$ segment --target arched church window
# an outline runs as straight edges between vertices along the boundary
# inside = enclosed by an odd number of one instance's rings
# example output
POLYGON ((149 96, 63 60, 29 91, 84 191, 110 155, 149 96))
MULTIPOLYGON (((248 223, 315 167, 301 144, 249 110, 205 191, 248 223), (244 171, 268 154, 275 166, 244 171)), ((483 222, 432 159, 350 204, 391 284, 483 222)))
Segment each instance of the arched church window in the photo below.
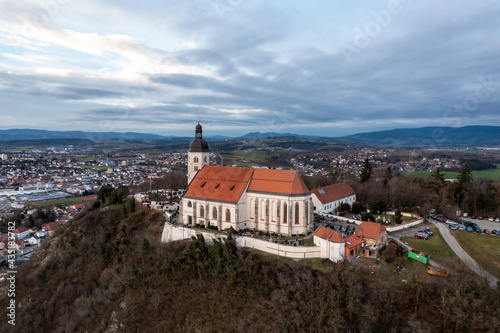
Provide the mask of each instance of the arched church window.
POLYGON ((199 161, 198 157, 195 156, 194 159, 194 163, 198 163, 199 161))
POLYGON ((287 212, 288 212, 287 209, 287 203, 284 203, 283 210, 283 223, 286 224, 287 222, 288 215, 287 212))
POLYGON ((259 199, 255 200, 255 210, 254 208, 255 215, 255 219, 259 218, 258 217, 258 200, 259 199))
POLYGON ((229 209, 226 209, 226 222, 230 222, 231 220, 231 213, 229 209))
POLYGON ((297 203, 295 203, 295 224, 299 224, 299 204, 297 203))
POLYGON ((251 199, 250 204, 250 217, 253 218, 255 217, 255 209, 253 208, 255 204, 255 203, 254 199, 251 199))
POLYGON ((204 159, 204 163, 207 163, 207 157, 205 155, 204 159))
POLYGON ((212 216, 213 214, 213 219, 217 219, 217 208, 215 207, 213 207, 213 212, 212 216))
POLYGON ((188 205, 187 203, 188 207, 192 208, 190 207, 192 207, 192 202, 190 201, 188 201, 188 205))
POLYGON ((204 217, 204 207, 202 204, 200 207, 200 217, 204 217))
POLYGON ((305 224, 307 224, 307 222, 309 219, 309 203, 307 202, 306 201, 304 205, 305 213, 305 224))

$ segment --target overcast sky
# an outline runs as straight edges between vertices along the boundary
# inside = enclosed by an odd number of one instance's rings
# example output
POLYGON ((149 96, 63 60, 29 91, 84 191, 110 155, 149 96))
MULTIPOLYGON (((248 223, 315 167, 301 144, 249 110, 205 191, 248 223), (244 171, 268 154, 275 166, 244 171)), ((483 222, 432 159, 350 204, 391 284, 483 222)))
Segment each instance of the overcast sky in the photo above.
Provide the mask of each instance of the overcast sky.
POLYGON ((334 136, 405 127, 485 125, 500 125, 500 1, 445 0, 441 1, 324 1, 196 0, 184 1, 0 0, 0 129, 23 128, 66 130, 137 132, 191 136, 199 115, 206 135, 239 135, 254 131, 334 136))

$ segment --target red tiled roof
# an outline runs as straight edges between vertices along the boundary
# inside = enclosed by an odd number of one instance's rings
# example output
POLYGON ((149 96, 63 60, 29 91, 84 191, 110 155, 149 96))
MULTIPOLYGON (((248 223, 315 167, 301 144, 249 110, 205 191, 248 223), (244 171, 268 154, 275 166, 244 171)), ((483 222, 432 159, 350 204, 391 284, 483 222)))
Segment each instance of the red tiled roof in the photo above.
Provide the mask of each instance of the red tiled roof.
POLYGON ((315 195, 321 203, 325 204, 331 202, 339 200, 343 198, 348 197, 352 195, 355 195, 355 191, 346 183, 338 183, 340 184, 335 184, 311 190, 311 193, 315 195), (324 191, 324 193, 320 193, 320 189, 324 191))
POLYGON ((315 231, 314 232, 314 236, 316 236, 325 240, 329 240, 335 243, 342 243, 345 241, 344 240, 341 235, 337 232, 331 229, 327 228, 323 226, 321 226, 315 231))
POLYGON ((57 229, 61 224, 58 222, 52 222, 44 224, 41 226, 44 227, 48 230, 46 231, 52 231, 57 229))
POLYGON ((372 239, 376 239, 378 238, 380 233, 386 231, 386 228, 382 225, 378 223, 370 222, 363 222, 356 228, 355 232, 355 236, 362 236, 365 238, 372 239))
POLYGON ((184 196, 188 198, 196 198, 230 202, 237 203, 244 191, 251 177, 253 169, 247 168, 213 166, 205 165, 196 175, 190 184, 189 187, 184 196))
POLYGON ((276 193, 291 195, 296 194, 305 194, 309 193, 309 190, 296 170, 259 169, 255 169, 253 173, 251 181, 248 190, 249 191, 276 193))
POLYGON ((351 248, 353 248, 365 242, 362 238, 355 235, 353 235, 345 239, 346 247, 350 249, 351 248))
POLYGON ((13 232, 17 233, 21 233, 30 230, 26 228, 27 227, 22 226, 18 228, 13 232))
POLYGON ((190 184, 188 190, 183 197, 222 201, 229 202, 238 202, 248 184, 248 191, 286 194, 289 195, 310 193, 297 171, 293 170, 259 169, 240 167, 229 167, 205 165, 196 175, 190 184))

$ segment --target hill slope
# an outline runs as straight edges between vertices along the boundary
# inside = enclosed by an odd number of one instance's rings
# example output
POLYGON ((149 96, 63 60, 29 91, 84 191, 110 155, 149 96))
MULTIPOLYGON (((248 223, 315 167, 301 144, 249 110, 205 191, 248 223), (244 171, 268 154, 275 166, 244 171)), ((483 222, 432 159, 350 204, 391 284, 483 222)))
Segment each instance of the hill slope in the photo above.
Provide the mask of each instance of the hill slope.
MULTIPOLYGON (((238 250, 233 241, 217 242, 212 246, 207 246, 202 238, 192 241, 179 242, 163 245, 158 242, 164 221, 159 213, 144 211, 133 212, 130 202, 124 204, 87 212, 62 228, 58 235, 45 245, 41 256, 20 269, 16 279, 17 326, 10 326, 5 319, 0 322, 0 331, 19 332, 33 331, 42 332, 305 332, 336 331, 340 332, 483 331, 500 329, 500 321, 497 315, 500 301, 500 290, 493 290, 461 276, 445 280, 422 281, 417 278, 405 284, 391 282, 345 264, 330 265, 330 271, 325 273, 294 262, 270 262, 251 252, 238 250)), ((0 302, 5 313, 7 296, 2 292, 0 302)))
POLYGON ((378 146, 395 146, 399 147, 403 146, 426 147, 449 147, 466 146, 470 147, 479 146, 496 146, 500 145, 500 126, 467 126, 458 128, 452 127, 427 127, 419 128, 397 129, 382 131, 355 134, 338 138, 343 141, 356 142, 354 143, 378 146))

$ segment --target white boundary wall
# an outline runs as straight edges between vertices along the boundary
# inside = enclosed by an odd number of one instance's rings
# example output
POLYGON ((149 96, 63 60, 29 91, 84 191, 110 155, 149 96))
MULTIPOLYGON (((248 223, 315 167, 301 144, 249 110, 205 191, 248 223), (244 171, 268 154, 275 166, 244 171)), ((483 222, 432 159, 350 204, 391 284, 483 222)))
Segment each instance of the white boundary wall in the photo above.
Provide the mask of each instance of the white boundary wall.
MULTIPOLYGON (((314 258, 319 258, 323 257, 322 248, 319 246, 296 246, 284 245, 262 240, 255 238, 243 236, 236 236, 235 240, 238 246, 250 248, 262 251, 268 253, 285 257, 297 259, 314 258)), ((207 242, 213 242, 213 240, 218 238, 223 239, 227 237, 225 234, 213 232, 203 231, 196 229, 172 225, 168 223, 165 223, 161 238, 161 242, 166 243, 178 240, 188 239, 198 234, 202 234, 207 242)))
POLYGON ((419 224, 423 223, 423 218, 420 219, 406 223, 401 224, 393 226, 386 226, 386 230, 389 232, 393 232, 396 231, 401 230, 412 227, 419 224))

